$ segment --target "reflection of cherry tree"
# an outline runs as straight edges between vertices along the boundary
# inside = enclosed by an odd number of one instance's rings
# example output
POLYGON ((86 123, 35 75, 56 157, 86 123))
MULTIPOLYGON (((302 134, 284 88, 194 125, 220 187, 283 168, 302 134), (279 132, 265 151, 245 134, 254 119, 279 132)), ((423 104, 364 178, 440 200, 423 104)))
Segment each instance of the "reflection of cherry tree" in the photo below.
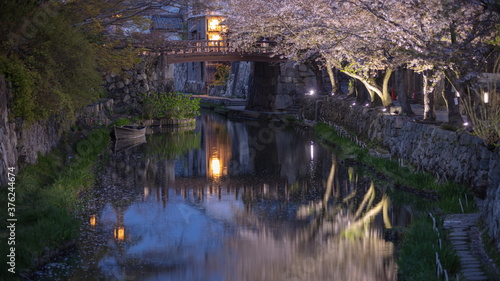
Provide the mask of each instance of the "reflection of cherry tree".
POLYGON ((267 224, 261 217, 242 212, 237 216, 242 225, 252 225, 239 232, 239 236, 230 241, 226 254, 241 256, 239 260, 227 258, 229 264, 225 263, 225 268, 231 268, 226 273, 228 279, 247 280, 325 280, 333 278, 337 280, 396 280, 396 265, 393 255, 393 244, 385 241, 379 232, 369 226, 370 221, 377 215, 383 212, 384 222, 389 229, 391 225, 387 215, 390 200, 384 195, 380 201, 374 205, 376 189, 373 182, 356 209, 348 209, 355 197, 356 190, 343 199, 339 199, 338 187, 334 187, 335 172, 337 164, 334 157, 324 196, 321 200, 301 207, 298 212, 299 217, 313 216, 312 222, 305 227, 277 236, 273 230, 275 226, 267 224), (334 196, 334 204, 329 203, 334 196))

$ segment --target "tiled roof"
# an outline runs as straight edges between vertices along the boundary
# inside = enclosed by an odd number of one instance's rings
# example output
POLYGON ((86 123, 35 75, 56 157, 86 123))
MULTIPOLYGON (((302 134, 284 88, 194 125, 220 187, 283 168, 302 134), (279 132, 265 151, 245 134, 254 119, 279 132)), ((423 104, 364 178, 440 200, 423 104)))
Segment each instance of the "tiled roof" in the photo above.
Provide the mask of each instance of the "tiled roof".
POLYGON ((176 16, 158 15, 154 15, 152 18, 152 29, 169 30, 181 30, 183 26, 183 19, 180 17, 176 16))

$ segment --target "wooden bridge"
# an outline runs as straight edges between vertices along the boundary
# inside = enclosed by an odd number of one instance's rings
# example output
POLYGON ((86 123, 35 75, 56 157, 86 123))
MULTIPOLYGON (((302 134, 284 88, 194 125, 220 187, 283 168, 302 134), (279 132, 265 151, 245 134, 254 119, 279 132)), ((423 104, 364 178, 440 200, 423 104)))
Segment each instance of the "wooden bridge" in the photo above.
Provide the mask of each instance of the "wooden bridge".
POLYGON ((230 41, 214 40, 178 40, 176 41, 169 41, 157 47, 147 47, 147 43, 139 47, 146 49, 143 54, 161 54, 167 56, 167 63, 205 62, 203 61, 242 61, 265 62, 282 62, 288 60, 274 55, 271 50, 275 43, 271 41, 258 41, 251 47, 245 50, 232 47, 230 41))

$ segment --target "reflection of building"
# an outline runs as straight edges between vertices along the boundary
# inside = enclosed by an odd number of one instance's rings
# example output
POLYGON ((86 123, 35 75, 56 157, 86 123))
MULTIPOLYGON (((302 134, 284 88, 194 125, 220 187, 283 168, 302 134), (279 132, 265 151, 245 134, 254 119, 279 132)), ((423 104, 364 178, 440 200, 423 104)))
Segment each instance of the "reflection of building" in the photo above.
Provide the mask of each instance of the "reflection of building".
POLYGON ((124 215, 126 211, 128 206, 117 206, 113 208, 116 216, 116 224, 114 228, 114 238, 118 241, 124 241, 125 239, 125 230, 124 215))
POLYGON ((224 124, 218 123, 211 123, 206 127, 205 148, 206 153, 207 173, 207 178, 218 178, 221 176, 227 175, 228 171, 228 164, 231 159, 232 155, 232 141, 228 133, 224 124))
MULTIPOLYGON (((222 24, 224 18, 220 15, 214 15, 207 14, 190 17, 187 21, 188 30, 187 39, 190 40, 210 40, 215 42, 208 42, 209 46, 217 48, 225 38, 225 28, 222 24)), ((223 64, 226 62, 195 62, 193 63, 188 63, 188 81, 195 81, 200 82, 206 86, 211 84, 214 80, 214 76, 217 70, 217 65, 223 64)))

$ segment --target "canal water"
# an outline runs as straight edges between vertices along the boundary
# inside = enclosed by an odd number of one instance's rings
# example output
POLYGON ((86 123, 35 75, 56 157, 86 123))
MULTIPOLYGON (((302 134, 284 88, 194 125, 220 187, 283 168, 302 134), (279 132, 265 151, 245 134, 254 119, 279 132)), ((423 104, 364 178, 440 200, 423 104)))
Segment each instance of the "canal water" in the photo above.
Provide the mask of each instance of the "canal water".
POLYGON ((215 114, 205 113, 198 117, 196 126, 179 132, 164 130, 146 136, 146 143, 117 144, 111 153, 107 164, 99 173, 99 181, 95 189, 82 196, 82 222, 77 248, 71 256, 50 264, 36 275, 36 280, 397 280, 397 268, 393 242, 384 240, 384 229, 409 223, 412 214, 403 206, 394 205, 384 194, 384 185, 374 183, 370 177, 340 164, 332 150, 315 141, 312 130, 286 127, 280 123, 266 123, 248 120, 231 120, 215 114))

